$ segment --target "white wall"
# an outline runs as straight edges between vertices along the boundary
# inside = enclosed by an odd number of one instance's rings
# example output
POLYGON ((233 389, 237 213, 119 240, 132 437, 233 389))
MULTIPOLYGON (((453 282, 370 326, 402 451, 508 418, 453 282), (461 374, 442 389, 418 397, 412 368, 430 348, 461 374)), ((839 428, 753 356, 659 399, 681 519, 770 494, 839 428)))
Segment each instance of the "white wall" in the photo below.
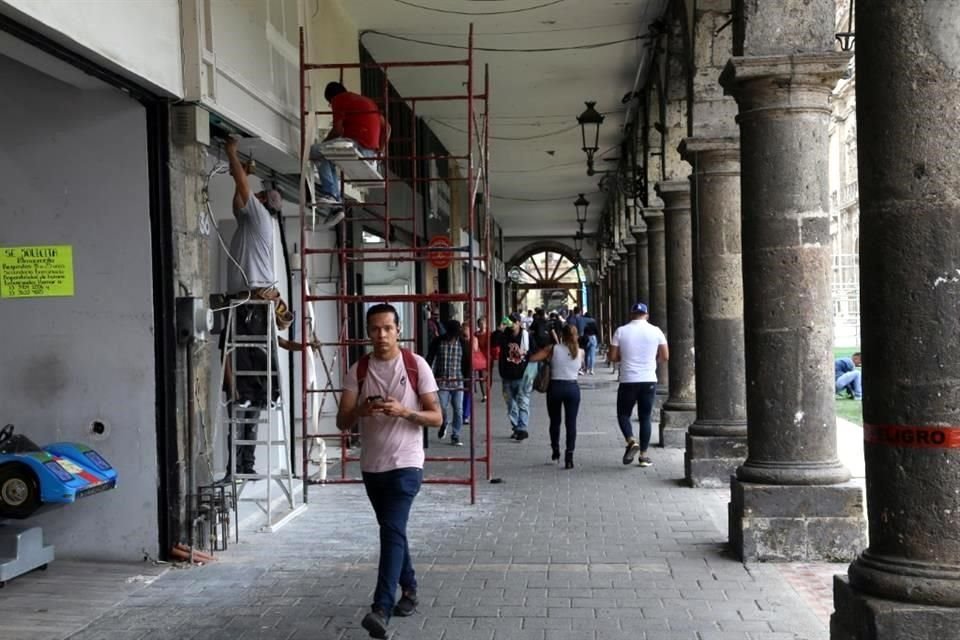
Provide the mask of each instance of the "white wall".
POLYGON ((0 246, 67 244, 74 248, 75 296, 59 298, 0 299, 0 422, 9 422, 41 445, 60 440, 91 442, 119 470, 119 488, 31 519, 42 526, 47 540, 57 546, 57 556, 139 560, 144 550, 156 557, 158 536, 154 328, 145 113, 141 105, 115 90, 80 91, 0 55, 0 73, 8 93, 18 99, 0 101, 0 172, 7 186, 0 192, 0 246), (104 420, 112 427, 108 436, 95 442, 87 430, 93 420, 104 420))
POLYGON ((143 84, 178 97, 183 96, 183 82, 181 52, 180 10, 178 0, 0 0, 0 12, 12 17, 84 56, 112 67, 130 77, 141 80, 143 84))

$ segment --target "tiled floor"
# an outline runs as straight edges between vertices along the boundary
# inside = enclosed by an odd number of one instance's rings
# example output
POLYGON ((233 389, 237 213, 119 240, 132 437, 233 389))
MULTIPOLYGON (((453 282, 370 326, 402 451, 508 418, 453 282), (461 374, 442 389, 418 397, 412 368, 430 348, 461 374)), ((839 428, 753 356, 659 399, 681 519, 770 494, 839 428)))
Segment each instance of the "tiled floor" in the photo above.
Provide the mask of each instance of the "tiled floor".
MULTIPOLYGON (((613 415, 615 387, 606 375, 587 380, 580 417, 575 470, 568 471, 549 463, 544 396, 533 397, 532 436, 521 444, 508 439, 500 397, 493 397, 495 472, 501 484, 479 483, 477 504, 470 506, 466 487, 426 484, 415 504, 409 531, 422 598, 417 616, 391 621, 399 640, 655 640, 826 640, 830 577, 845 567, 742 565, 725 551, 727 491, 684 488, 682 451, 653 449, 654 466, 646 469, 620 464, 621 446, 613 415)), ((378 556, 377 527, 361 486, 334 485, 312 488, 309 510, 275 534, 247 534, 214 564, 198 569, 174 570, 135 592, 70 638, 74 640, 248 639, 349 640, 368 637, 358 624, 369 606, 378 556)), ((87 621, 79 617, 60 620, 57 608, 29 613, 26 607, 3 618, 0 639, 30 640, 57 636, 17 635, 32 628, 77 629, 87 621)), ((434 442, 432 453, 464 452, 434 442)), ((464 472, 430 466, 428 475, 464 472)))

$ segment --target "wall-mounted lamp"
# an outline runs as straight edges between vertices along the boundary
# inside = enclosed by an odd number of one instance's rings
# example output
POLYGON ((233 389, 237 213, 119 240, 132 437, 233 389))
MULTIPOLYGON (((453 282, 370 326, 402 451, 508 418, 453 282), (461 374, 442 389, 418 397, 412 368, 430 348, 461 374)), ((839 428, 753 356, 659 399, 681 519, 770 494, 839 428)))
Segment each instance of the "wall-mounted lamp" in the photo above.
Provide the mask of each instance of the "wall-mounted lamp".
POLYGON ((587 156, 587 175, 594 175, 595 172, 593 166, 594 156, 599 148, 599 128, 605 117, 594 109, 596 102, 592 101, 585 102, 587 108, 576 118, 581 127, 582 139, 582 149, 587 156))
POLYGON ((586 221, 588 208, 590 203, 585 197, 583 193, 580 193, 574 203, 576 214, 576 221, 580 224, 581 228, 586 221))
POLYGON ((854 12, 855 0, 850 0, 847 30, 844 32, 838 32, 835 36, 839 43, 842 51, 847 52, 852 51, 855 43, 854 20, 854 12))

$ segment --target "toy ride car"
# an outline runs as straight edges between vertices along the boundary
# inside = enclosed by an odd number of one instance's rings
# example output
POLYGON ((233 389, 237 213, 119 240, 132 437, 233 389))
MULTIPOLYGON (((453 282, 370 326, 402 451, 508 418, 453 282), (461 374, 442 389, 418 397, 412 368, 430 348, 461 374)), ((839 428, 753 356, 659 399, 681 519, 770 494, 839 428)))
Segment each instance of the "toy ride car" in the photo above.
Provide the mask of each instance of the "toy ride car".
POLYGON ((117 481, 117 473, 110 463, 92 448, 84 444, 64 442, 51 444, 41 448, 24 435, 14 433, 14 426, 9 424, 0 429, 0 518, 24 519, 28 517, 44 506, 74 503, 78 499, 115 488, 117 481))

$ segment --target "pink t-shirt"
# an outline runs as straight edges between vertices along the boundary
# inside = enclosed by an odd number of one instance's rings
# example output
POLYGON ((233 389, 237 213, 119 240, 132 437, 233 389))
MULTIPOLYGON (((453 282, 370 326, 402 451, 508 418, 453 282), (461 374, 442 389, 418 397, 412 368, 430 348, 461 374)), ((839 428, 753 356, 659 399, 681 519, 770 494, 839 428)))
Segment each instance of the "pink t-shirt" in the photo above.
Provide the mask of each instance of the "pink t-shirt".
MULTIPOLYGON (((378 415, 360 419, 361 453, 361 468, 363 472, 377 473, 403 468, 422 468, 424 463, 422 427, 404 418, 378 415)), ((399 400, 403 405, 414 410, 421 410, 419 396, 408 381, 402 356, 398 355, 395 359, 386 361, 371 356, 366 378, 357 403, 365 402, 367 397, 378 395, 399 400)), ((419 372, 418 389, 420 395, 437 391, 438 387, 431 369, 423 357, 415 354, 419 372)), ((358 392, 357 367, 356 363, 350 367, 344 382, 344 389, 358 392)))

